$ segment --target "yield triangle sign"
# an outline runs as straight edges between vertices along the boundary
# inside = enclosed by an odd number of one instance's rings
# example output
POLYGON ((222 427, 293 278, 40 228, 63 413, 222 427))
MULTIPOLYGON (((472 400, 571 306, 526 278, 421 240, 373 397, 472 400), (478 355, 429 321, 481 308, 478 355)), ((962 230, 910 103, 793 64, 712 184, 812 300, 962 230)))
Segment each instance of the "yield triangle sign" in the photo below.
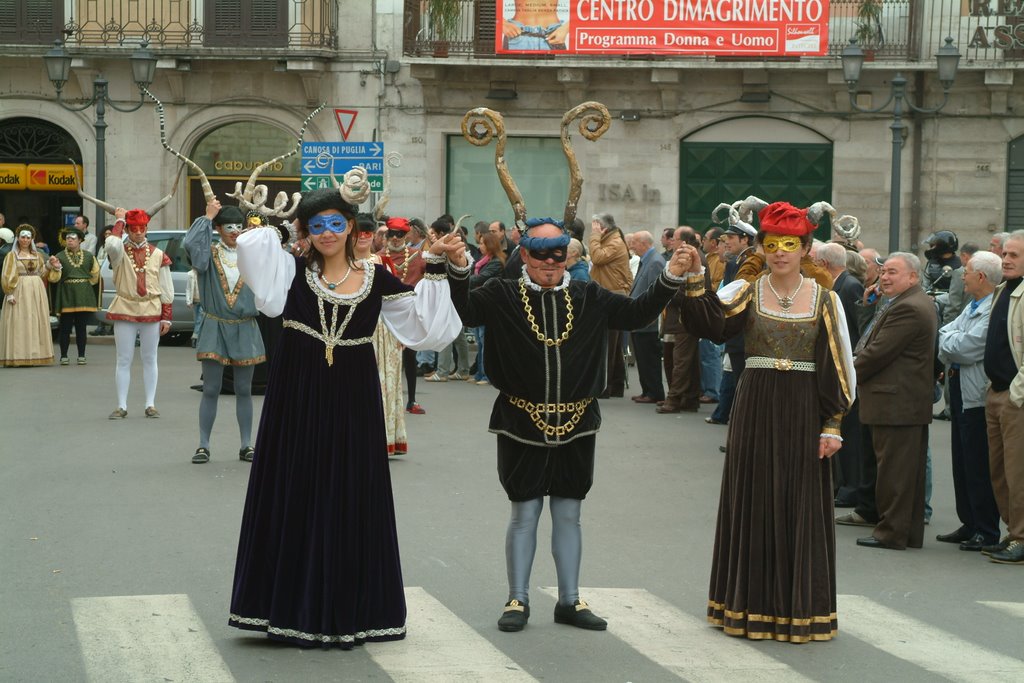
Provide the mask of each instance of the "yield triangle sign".
POLYGON ((348 137, 358 113, 356 110, 338 109, 334 110, 339 128, 343 141, 347 141, 348 137))

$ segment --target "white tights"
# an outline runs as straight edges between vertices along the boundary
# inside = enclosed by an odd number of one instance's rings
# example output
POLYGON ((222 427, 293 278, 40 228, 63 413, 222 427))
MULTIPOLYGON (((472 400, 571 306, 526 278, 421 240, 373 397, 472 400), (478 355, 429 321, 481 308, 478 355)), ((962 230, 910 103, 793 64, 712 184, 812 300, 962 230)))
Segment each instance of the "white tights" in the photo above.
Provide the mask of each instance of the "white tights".
POLYGON ((125 321, 113 321, 116 352, 116 360, 115 381, 117 393, 118 407, 127 411, 127 401, 131 372, 131 366, 134 356, 136 334, 139 338, 146 398, 145 407, 154 406, 158 378, 157 351, 160 335, 160 322, 140 323, 125 321))

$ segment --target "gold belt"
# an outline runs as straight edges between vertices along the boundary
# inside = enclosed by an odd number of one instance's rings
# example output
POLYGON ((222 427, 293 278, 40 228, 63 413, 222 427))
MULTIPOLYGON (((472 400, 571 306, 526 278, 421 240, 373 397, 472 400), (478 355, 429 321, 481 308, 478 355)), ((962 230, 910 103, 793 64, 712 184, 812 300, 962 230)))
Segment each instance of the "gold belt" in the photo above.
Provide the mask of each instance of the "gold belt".
POLYGON ((781 371, 789 371, 794 370, 808 372, 814 372, 816 368, 815 362, 803 361, 796 361, 786 358, 772 358, 760 356, 752 356, 745 359, 744 368, 750 368, 773 369, 781 371))
POLYGON ((527 412, 537 428, 547 436, 563 436, 569 434, 575 429, 593 398, 587 398, 573 402, 545 403, 534 403, 521 398, 508 395, 508 399, 511 404, 527 412), (551 425, 541 415, 572 413, 569 421, 561 425, 551 425))
POLYGON ((90 280, 86 278, 70 278, 63 280, 63 284, 73 284, 86 283, 90 283, 90 280))
POLYGON ((214 320, 228 324, 239 324, 250 321, 255 318, 251 316, 237 319, 229 319, 217 316, 209 312, 205 311, 204 312, 205 317, 210 318, 214 320))

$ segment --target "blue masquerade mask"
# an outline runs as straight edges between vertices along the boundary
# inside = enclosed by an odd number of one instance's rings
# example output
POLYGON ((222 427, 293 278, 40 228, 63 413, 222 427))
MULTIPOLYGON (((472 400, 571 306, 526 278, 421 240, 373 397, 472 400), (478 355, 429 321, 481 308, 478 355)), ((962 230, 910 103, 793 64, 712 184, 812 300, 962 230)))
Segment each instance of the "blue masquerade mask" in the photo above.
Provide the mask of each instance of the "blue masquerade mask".
POLYGON ((348 226, 348 222, 344 215, 336 214, 319 214, 309 219, 307 226, 308 230, 311 235, 320 235, 328 230, 337 234, 341 234, 345 232, 348 226))

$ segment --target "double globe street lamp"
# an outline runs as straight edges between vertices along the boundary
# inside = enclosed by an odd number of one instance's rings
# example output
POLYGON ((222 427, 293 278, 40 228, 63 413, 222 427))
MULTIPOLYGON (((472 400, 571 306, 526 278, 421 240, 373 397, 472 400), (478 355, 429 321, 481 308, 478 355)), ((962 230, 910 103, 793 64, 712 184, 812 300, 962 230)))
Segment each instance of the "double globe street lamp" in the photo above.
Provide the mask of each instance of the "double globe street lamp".
POLYGON ((954 81, 961 55, 953 44, 953 39, 947 36, 944 46, 937 51, 938 78, 943 90, 943 101, 933 108, 918 107, 907 97, 906 86, 907 80, 899 71, 890 81, 890 97, 880 106, 872 108, 861 107, 856 103, 857 87, 865 57, 855 38, 843 51, 841 57, 844 76, 848 89, 851 107, 859 113, 878 113, 893 104, 893 121, 890 127, 892 134, 892 159, 889 220, 889 254, 899 250, 900 223, 900 200, 901 152, 906 126, 902 119, 904 104, 910 111, 922 114, 937 114, 948 102, 950 89, 954 81))
MULTIPOLYGON (((74 112, 82 111, 96 105, 96 115, 94 123, 96 142, 96 197, 105 201, 105 135, 107 126, 105 115, 107 105, 120 112, 129 113, 136 111, 144 104, 146 99, 141 89, 146 88, 154 81, 157 58, 148 48, 148 41, 143 40, 138 48, 129 56, 133 81, 140 91, 140 101, 133 106, 127 107, 118 106, 109 96, 108 82, 100 73, 94 78, 92 97, 82 105, 69 105, 62 98, 63 88, 69 77, 73 58, 66 51, 60 40, 54 42, 54 47, 43 56, 49 79, 57 92, 57 101, 64 109, 74 112)), ((98 233, 102 232, 101 227, 105 222, 103 208, 97 208, 96 223, 98 233)))

